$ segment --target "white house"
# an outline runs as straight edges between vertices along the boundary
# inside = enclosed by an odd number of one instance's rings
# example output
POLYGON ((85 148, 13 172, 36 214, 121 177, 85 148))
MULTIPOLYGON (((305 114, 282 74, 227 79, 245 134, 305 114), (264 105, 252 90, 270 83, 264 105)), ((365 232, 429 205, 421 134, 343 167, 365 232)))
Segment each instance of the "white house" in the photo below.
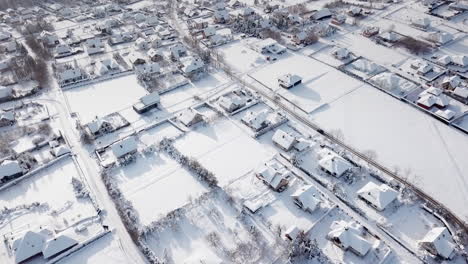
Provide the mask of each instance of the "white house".
POLYGON ((18 161, 14 160, 5 160, 1 162, 0 163, 0 182, 3 178, 8 177, 14 177, 19 176, 23 174, 23 170, 20 165, 18 161))
POLYGON ((312 19, 316 20, 320 20, 328 18, 330 18, 332 15, 331 11, 327 8, 324 8, 317 11, 312 15, 312 19))
POLYGON ((121 158, 125 156, 130 155, 136 152, 137 152, 137 144, 136 140, 134 136, 130 136, 128 137, 123 139, 111 145, 111 148, 113 153, 116 158, 121 158))
POLYGON ((171 57, 175 59, 177 59, 186 55, 187 54, 187 50, 185 46, 180 43, 178 43, 170 47, 171 57))
POLYGON ((140 50, 145 50, 149 49, 150 46, 147 40, 141 37, 139 38, 135 41, 135 46, 140 50))
POLYGON ((155 91, 140 98, 139 102, 134 105, 133 104, 133 109, 138 113, 143 113, 148 111, 153 108, 157 107, 158 103, 159 105, 160 99, 159 92, 155 91))
POLYGON ((284 190, 288 184, 292 174, 286 167, 275 160, 271 160, 263 165, 256 173, 257 177, 274 190, 279 192, 284 190))
POLYGON ((136 66, 136 69, 138 72, 150 74, 160 73, 160 67, 158 63, 156 62, 152 62, 153 61, 140 65, 136 66))
POLYGON ((13 36, 12 35, 10 32, 6 31, 0 31, 0 41, 4 41, 9 39, 13 36))
POLYGON ((104 119, 96 117, 94 120, 87 124, 86 123, 86 127, 90 135, 94 136, 94 137, 109 133, 114 130, 114 127, 112 123, 104 119))
POLYGON ((268 126, 270 123, 268 120, 268 110, 262 110, 264 111, 256 112, 250 111, 246 114, 244 116, 241 120, 242 122, 251 128, 255 131, 258 131, 268 126))
POLYGON ((385 184, 378 185, 373 182, 369 182, 359 190, 357 192, 358 196, 379 211, 383 211, 387 206, 397 198, 398 192, 385 184))
POLYGON ((464 87, 458 87, 453 91, 453 95, 454 94, 464 99, 468 99, 468 88, 464 87))
POLYGON ((104 52, 104 47, 105 45, 103 41, 99 38, 92 38, 86 40, 85 44, 88 55, 91 55, 104 52))
POLYGON ((336 177, 341 177, 345 172, 349 171, 352 167, 352 165, 346 160, 345 159, 334 152, 330 151, 328 151, 328 153, 323 156, 319 161, 319 165, 321 169, 332 175, 336 177))
POLYGON ((443 109, 445 110, 440 109, 435 112, 436 115, 448 121, 454 118, 455 116, 455 112, 449 109, 443 109))
POLYGON ((287 151, 291 150, 297 141, 295 137, 292 135, 286 132, 281 129, 278 129, 274 134, 272 138, 272 140, 276 146, 277 145, 280 148, 285 151, 287 151))
POLYGON ((278 76, 278 81, 279 85, 283 87, 288 89, 297 85, 301 83, 302 82, 302 78, 300 76, 293 74, 288 73, 279 77, 278 76))
POLYGON ((413 20, 412 19, 412 24, 415 26, 423 29, 427 29, 430 25, 431 22, 429 18, 425 17, 420 17, 413 20))
POLYGON ((246 105, 246 100, 236 95, 234 95, 229 97, 225 96, 221 96, 217 101, 219 106, 229 113, 230 113, 237 110, 246 105))
POLYGON ((419 245, 423 248, 429 252, 434 255, 439 256, 445 259, 450 259, 454 253, 455 245, 451 236, 446 227, 435 227, 428 232, 423 239, 419 241, 419 245))
POLYGON ((70 46, 69 45, 65 43, 61 43, 56 46, 55 51, 57 56, 67 56, 72 54, 72 50, 70 46))
POLYGON ((58 37, 55 33, 51 33, 47 31, 42 31, 40 35, 41 38, 44 44, 45 44, 48 46, 54 46, 60 43, 58 37))
POLYGON ((359 256, 364 257, 368 253, 371 248, 371 243, 363 237, 364 230, 362 226, 354 222, 347 222, 343 220, 334 221, 331 226, 331 232, 328 233, 327 238, 333 242, 338 246, 344 250, 349 250, 359 256))
POLYGON ((13 110, 9 111, 4 111, 0 110, 0 127, 9 126, 13 125, 16 121, 15 116, 15 114, 13 110))
POLYGON ((42 247, 42 252, 43 258, 48 259, 53 257, 78 244, 78 241, 73 238, 72 237, 65 234, 62 234, 58 236, 46 241, 43 248, 42 247))
POLYGON ((203 121, 203 117, 199 112, 189 108, 179 114, 178 119, 179 121, 187 127, 193 126, 194 125, 202 121, 203 121))
POLYGON ((209 27, 204 28, 202 32, 203 32, 203 34, 204 38, 208 38, 215 35, 216 34, 216 30, 213 26, 209 26, 209 27))
POLYGON ((182 72, 185 76, 201 72, 204 70, 204 63, 200 58, 196 57, 186 57, 181 60, 181 70, 182 72))
POLYGON ((349 50, 345 48, 336 48, 332 53, 332 55, 336 58, 340 60, 344 60, 348 58, 349 58, 350 54, 349 50))
POLYGON ((81 69, 77 68, 68 68, 70 69, 66 69, 58 74, 59 83, 62 85, 73 83, 83 80, 85 77, 82 72, 81 69))
POLYGON ((305 185, 300 188, 291 195, 292 199, 293 198, 296 205, 303 210, 311 213, 317 209, 321 202, 320 194, 316 188, 311 185, 305 185))

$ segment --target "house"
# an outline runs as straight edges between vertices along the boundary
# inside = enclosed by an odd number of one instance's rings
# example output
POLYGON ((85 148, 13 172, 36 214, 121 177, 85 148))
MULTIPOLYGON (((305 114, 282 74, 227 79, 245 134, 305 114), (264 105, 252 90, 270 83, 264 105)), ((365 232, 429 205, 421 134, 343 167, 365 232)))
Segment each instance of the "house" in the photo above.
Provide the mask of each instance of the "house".
POLYGON ((163 59, 163 55, 162 51, 154 48, 150 48, 147 53, 151 61, 156 62, 161 61, 163 59))
POLYGON ((468 56, 466 55, 459 55, 457 56, 453 56, 452 59, 452 63, 456 66, 464 68, 468 66, 468 56))
POLYGON ((44 44, 50 47, 59 44, 59 40, 57 35, 55 33, 51 33, 47 31, 42 31, 40 35, 40 37, 44 44))
POLYGON ((295 241, 300 235, 304 233, 304 231, 300 230, 297 226, 293 225, 292 224, 285 232, 285 237, 291 241, 295 241))
POLYGON ((419 28, 423 29, 427 29, 430 25, 430 19, 426 17, 420 17, 413 20, 412 21, 412 25, 419 28))
POLYGON ((363 11, 363 9, 359 7, 353 7, 349 9, 347 13, 348 13, 349 16, 353 17, 357 17, 362 15, 363 11))
POLYGON ((0 109, 0 127, 9 126, 13 125, 16 121, 15 116, 15 114, 13 110, 11 111, 1 111, 0 109))
POLYGON ((366 26, 362 32, 362 35, 369 38, 370 37, 371 37, 378 34, 380 30, 380 28, 379 27, 371 26, 367 26, 367 28, 366 26))
POLYGON ((55 49, 55 54, 56 52, 57 57, 62 57, 67 56, 72 54, 72 50, 70 46, 69 45, 65 43, 60 43, 62 44, 58 44, 55 49))
POLYGON ((150 110, 154 108, 159 104, 160 100, 159 92, 156 91, 151 93, 140 98, 139 102, 133 105, 133 109, 138 113, 141 114, 150 110))
POLYGON ((111 45, 115 45, 132 41, 134 40, 132 33, 128 32, 117 32, 119 33, 112 34, 109 39, 109 44, 111 45))
POLYGON ((214 22, 217 23, 223 24, 229 22, 230 16, 227 10, 215 10, 214 15, 214 22))
POLYGON ((219 34, 215 34, 209 38, 209 42, 212 47, 214 47, 222 45, 226 43, 227 41, 225 37, 225 36, 219 34))
POLYGON ((15 177, 20 176, 23 174, 23 170, 20 165, 18 161, 14 160, 4 160, 0 162, 0 182, 3 178, 8 177, 15 177))
POLYGON ((448 121, 449 121, 455 117, 455 112, 449 109, 445 109, 445 110, 440 109, 435 112, 436 115, 448 121))
POLYGON ((137 71, 142 73, 151 74, 160 73, 160 67, 158 63, 156 62, 149 62, 144 64, 143 64, 135 66, 135 67, 137 71))
POLYGON ((302 82, 302 78, 300 76, 293 74, 289 74, 289 73, 279 77, 278 80, 279 85, 283 87, 284 88, 288 89, 295 86, 300 84, 302 82))
POLYGON ((272 138, 273 143, 280 148, 285 151, 287 151, 291 150, 297 141, 295 137, 292 135, 280 129, 278 129, 274 134, 272 138))
POLYGON ((386 42, 392 43, 396 42, 399 38, 399 37, 395 32, 389 31, 390 32, 385 32, 379 35, 378 38, 383 41, 386 42))
POLYGON ((345 48, 336 48, 332 53, 332 55, 336 58, 340 60, 344 60, 349 58, 350 54, 349 50, 345 48))
POLYGON ((256 176, 272 189, 278 192, 282 191, 286 188, 289 183, 289 179, 291 178, 292 174, 286 167, 275 160, 271 160, 263 165, 256 173, 256 176))
POLYGON ((347 18, 346 15, 342 14, 337 14, 339 15, 334 16, 331 21, 332 24, 337 25, 341 25, 345 23, 347 18))
POLYGON ((16 41, 10 41, 6 43, 3 46, 3 51, 9 53, 15 52, 17 50, 17 46, 18 46, 16 41))
POLYGON ((10 32, 6 31, 0 31, 0 41, 4 41, 9 40, 12 36, 12 34, 10 32))
POLYGON ((43 258, 48 259, 52 258, 78 244, 78 241, 73 238, 72 237, 65 234, 62 234, 58 236, 46 241, 42 249, 42 252, 43 258))
POLYGON ((305 185, 300 188, 291 195, 296 205, 303 210, 311 213, 315 211, 322 201, 320 197, 320 194, 316 188, 311 185, 305 185))
POLYGON ((70 153, 70 149, 67 147, 63 145, 62 145, 60 146, 59 146, 52 148, 51 153, 54 157, 59 157, 64 155, 70 153))
POLYGON ((267 53, 280 54, 286 52, 286 48, 278 44, 277 41, 271 38, 266 38, 268 39, 260 40, 252 44, 252 48, 256 51, 263 54, 267 53))
POLYGON ((9 87, 0 85, 0 102, 3 101, 5 101, 11 99, 13 96, 13 91, 12 87, 9 87))
POLYGON ((444 66, 446 66, 452 63, 452 57, 448 55, 445 55, 441 57, 436 61, 440 64, 444 66))
POLYGON ((321 20, 326 19, 332 17, 332 15, 331 11, 327 8, 322 8, 324 9, 319 10, 312 14, 311 18, 315 20, 321 20))
POLYGON ((15 258, 15 263, 21 263, 37 255, 42 253, 42 249, 43 249, 46 242, 46 238, 42 234, 31 231, 27 231, 23 237, 19 238, 13 242, 12 250, 14 254, 15 258))
POLYGON ((179 114, 178 119, 179 121, 187 127, 190 127, 202 121, 203 121, 203 116, 197 111, 190 108, 179 114))
POLYGON ((340 177, 346 172, 352 169, 352 165, 346 160, 345 159, 334 152, 330 151, 328 151, 319 161, 319 165, 321 169, 331 175, 336 177, 340 177))
POLYGON ((445 259, 451 259, 454 253, 455 245, 451 236, 446 227, 435 227, 429 231, 419 243, 420 247, 421 247, 436 256, 439 256, 445 259))
POLYGON ((256 132, 260 131, 262 129, 267 127, 270 123, 268 119, 268 110, 262 110, 264 111, 256 112, 250 111, 245 114, 241 121, 245 124, 251 128, 256 132))
POLYGON ((118 159, 122 158, 126 156, 131 155, 137 152, 137 144, 136 140, 134 136, 130 136, 128 137, 123 139, 111 145, 111 149, 115 157, 118 159))
POLYGON ((246 100, 236 95, 233 96, 229 97, 225 96, 221 96, 217 101, 219 106, 229 113, 231 113, 241 108, 246 105, 246 100))
POLYGON ((59 81, 60 85, 64 85, 73 83, 78 82, 85 79, 85 77, 80 68, 68 68, 59 73, 58 76, 59 81))
POLYGON ((204 38, 208 38, 215 35, 216 33, 216 29, 214 27, 210 26, 205 28, 204 28, 202 32, 204 38))
POLYGON ((242 7, 240 14, 239 14, 241 17, 246 18, 255 14, 254 8, 253 10, 251 7, 247 6, 243 8, 242 7))
POLYGON ((181 60, 181 66, 180 68, 184 76, 191 76, 193 75, 204 71, 204 63, 200 58, 196 57, 186 57, 181 60))
POLYGON ((145 58, 140 55, 136 53, 130 53, 128 57, 130 63, 135 67, 139 66, 140 65, 146 64, 146 62, 145 58))
POLYGON ((422 62, 417 69, 417 74, 423 76, 433 71, 433 66, 430 64, 426 62, 422 62))
POLYGON ((378 185, 373 182, 370 182, 357 191, 358 196, 365 201, 370 205, 379 211, 383 211, 387 206, 397 198, 398 192, 385 184, 378 185))
POLYGON ((187 50, 185 46, 180 43, 178 43, 170 47, 170 51, 171 55, 172 58, 177 60, 179 58, 187 55, 187 50))
POLYGON ((420 94, 417 101, 416 102, 419 106, 425 109, 429 109, 433 106, 435 106, 439 108, 443 108, 447 106, 449 104, 449 100, 447 96, 443 94, 442 90, 438 88, 432 87, 431 87, 420 94))
POLYGON ((364 232, 364 228, 360 225, 354 222, 347 222, 343 220, 334 221, 331 226, 331 230, 326 237, 335 244, 344 250, 349 250, 359 256, 364 257, 368 253, 371 248, 371 243, 363 237, 364 232))
POLYGON ((133 18, 134 18, 135 21, 138 25, 138 23, 142 23, 146 21, 146 15, 142 13, 136 13, 133 18))
POLYGON ((105 59, 99 62, 99 71, 100 75, 105 75, 111 73, 111 74, 119 71, 120 69, 119 65, 114 59, 110 58, 106 59, 105 59))
POLYGON ((441 83, 441 87, 444 89, 449 90, 455 90, 461 83, 461 78, 457 75, 453 75, 455 76, 446 76, 441 83))
POLYGON ((86 40, 85 44, 88 55, 91 55, 100 53, 104 52, 104 42, 99 38, 92 38, 86 40))
POLYGON ((115 130, 112 123, 106 120, 102 119, 96 117, 94 120, 87 124, 86 123, 86 128, 87 130, 92 136, 97 137, 111 132, 115 130))
POLYGON ((454 91, 453 89, 453 94, 462 98, 466 100, 467 98, 468 100, 468 88, 464 87, 457 87, 457 89, 456 87, 454 91))
POLYGON ((149 44, 146 39, 139 37, 141 38, 138 38, 135 42, 135 46, 140 50, 147 50, 149 48, 149 44))
POLYGON ((428 34, 428 39, 433 42, 439 45, 443 45, 453 40, 453 35, 447 32, 434 32, 428 34))

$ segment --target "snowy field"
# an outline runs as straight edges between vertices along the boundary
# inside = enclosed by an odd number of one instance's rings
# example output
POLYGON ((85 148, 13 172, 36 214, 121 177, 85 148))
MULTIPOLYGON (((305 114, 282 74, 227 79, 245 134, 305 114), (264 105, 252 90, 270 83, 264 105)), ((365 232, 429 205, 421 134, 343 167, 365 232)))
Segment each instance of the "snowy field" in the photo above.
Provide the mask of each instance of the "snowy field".
POLYGON ((118 78, 98 83, 75 88, 65 91, 66 96, 70 105, 72 112, 77 112, 83 124, 86 123, 94 119, 97 115, 101 117, 114 112, 120 111, 126 108, 129 108, 142 97, 147 94, 146 90, 141 86, 138 83, 135 75, 130 75, 118 78))
POLYGON ((423 190, 447 206, 460 216, 466 219, 468 215, 468 211, 463 201, 468 195, 468 163, 465 159, 468 155, 468 138, 464 134, 405 104, 369 86, 364 86, 346 96, 311 115, 315 122, 327 130, 341 130, 344 135, 345 141, 362 151, 373 150, 377 152, 377 160, 384 165, 394 170, 398 170, 400 174, 407 174, 409 179, 423 190))
POLYGON ((270 159, 275 154, 269 149, 263 148, 258 142, 251 137, 242 129, 230 120, 222 119, 215 123, 207 126, 200 126, 175 142, 175 146, 184 154, 196 158, 203 165, 217 176, 221 186, 228 184, 270 159))
POLYGON ((180 167, 178 163, 164 154, 155 154, 144 157, 138 157, 135 162, 119 169, 114 175, 115 179, 119 182, 119 185, 126 198, 132 202, 135 208, 139 213, 142 224, 147 225, 165 215, 169 212, 185 205, 208 190, 205 186, 200 183, 191 173, 180 167))
POLYGON ((246 45, 246 41, 253 39, 246 39, 248 40, 235 41, 222 46, 216 49, 225 57, 226 62, 237 71, 243 73, 256 68, 267 63, 265 56, 253 50, 246 45))
POLYGON ((273 90, 277 92, 290 101, 296 102, 299 107, 308 113, 321 106, 330 103, 344 95, 362 86, 362 83, 342 73, 335 69, 313 59, 302 55, 294 55, 280 60, 249 75, 273 90), (302 79, 302 83, 289 89, 284 89, 278 85, 278 77, 288 73, 299 75, 302 79))

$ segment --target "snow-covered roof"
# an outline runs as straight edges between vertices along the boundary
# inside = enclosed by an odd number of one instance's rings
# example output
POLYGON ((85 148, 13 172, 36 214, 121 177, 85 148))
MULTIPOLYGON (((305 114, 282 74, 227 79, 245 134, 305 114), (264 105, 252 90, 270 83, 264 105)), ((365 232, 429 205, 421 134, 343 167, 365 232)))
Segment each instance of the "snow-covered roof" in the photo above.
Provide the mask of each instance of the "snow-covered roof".
POLYGON ((156 91, 144 96, 139 100, 146 106, 150 106, 159 103, 160 99, 159 92, 156 91))
POLYGON ((455 94, 463 98, 467 99, 468 97, 468 88, 464 87, 458 87, 452 92, 455 94))
POLYGON ((271 140, 285 150, 289 150, 296 142, 296 138, 292 135, 280 129, 278 129, 274 134, 271 140))
POLYGON ((399 193, 385 184, 378 185, 373 182, 369 182, 364 186, 357 192, 360 197, 370 203, 380 211, 384 210, 388 204, 395 200, 399 193))
POLYGON ((429 26, 431 21, 430 20, 429 18, 425 17, 420 17, 415 19, 411 22, 414 24, 421 27, 425 28, 429 26))
POLYGON ((240 97, 236 95, 234 95, 229 97, 227 96, 221 96, 218 100, 218 105, 227 110, 231 110, 242 106, 245 105, 245 99, 240 97))
POLYGON ((67 235, 63 234, 56 237, 47 241, 42 251, 43 257, 46 258, 46 259, 56 255, 61 252, 74 246, 78 244, 78 242, 74 239, 67 235))
POLYGON ((449 109, 442 110, 440 109, 436 111, 435 114, 447 120, 451 120, 455 115, 455 112, 449 109))
POLYGON ((268 114, 268 110, 262 110, 264 111, 256 112, 250 111, 241 119, 251 127, 258 130, 258 129, 262 128, 262 127, 267 120, 268 114))
POLYGON ((448 64, 452 63, 452 57, 448 55, 446 55, 442 56, 442 57, 438 59, 438 62, 444 65, 448 65, 448 64))
POLYGON ((459 55, 457 56, 453 56, 452 58, 452 62, 461 66, 464 67, 468 66, 468 56, 464 55, 459 55))
POLYGON ((345 172, 352 168, 352 165, 347 161, 343 158, 337 154, 331 151, 329 151, 319 162, 320 167, 331 173, 337 177, 339 177, 345 172))
POLYGON ((453 75, 455 76, 448 76, 443 79, 442 83, 446 83, 451 85, 450 86, 453 88, 456 88, 461 82, 461 78, 457 75, 453 75))
POLYGON ((348 49, 344 48, 339 48, 335 49, 332 53, 333 55, 339 59, 343 59, 348 57, 350 53, 348 49))
POLYGON ((0 109, 0 121, 3 120, 13 121, 15 120, 15 116, 14 111, 1 111, 0 109))
POLYGON ((421 243, 427 243, 432 244, 438 255, 445 258, 449 258, 455 248, 455 244, 452 241, 452 239, 446 227, 436 227, 432 229, 431 229, 420 242, 421 243))
POLYGON ((90 132, 95 133, 99 131, 102 127, 102 126, 106 124, 110 124, 109 122, 105 120, 100 118, 97 118, 95 119, 86 125, 90 131, 90 132))
POLYGON ((23 171, 21 167, 18 162, 19 161, 13 160, 4 160, 4 161, 0 163, 0 179, 2 179, 5 177, 6 177, 18 174, 18 173, 22 173, 23 171))
POLYGON ((212 36, 216 34, 216 29, 212 26, 210 26, 204 29, 203 30, 204 35, 207 36, 212 36))
POLYGON ((273 160, 266 163, 257 171, 257 174, 267 183, 274 189, 276 189, 280 187, 284 179, 287 181, 291 174, 291 172, 284 166, 277 161, 273 160))
POLYGON ((134 136, 130 136, 117 142, 111 145, 111 147, 112 151, 117 158, 119 158, 137 150, 137 144, 136 140, 134 136))
POLYGON ((300 76, 293 74, 288 74, 290 73, 286 74, 285 74, 279 77, 278 80, 283 83, 287 86, 290 86, 300 81, 302 81, 302 78, 300 76))
POLYGON ((45 238, 42 234, 31 231, 27 231, 22 238, 20 238, 13 243, 13 250, 15 257, 15 262, 18 263, 22 262, 42 252, 43 247, 45 243, 45 238))
POLYGON ((204 67, 204 63, 203 62, 200 58, 190 57, 186 57, 188 58, 184 58, 181 62, 182 62, 182 71, 185 73, 190 73, 198 70, 204 67))
POLYGON ((306 185, 304 186, 303 186, 292 194, 291 197, 297 200, 301 203, 302 207, 303 210, 314 211, 321 202, 320 195, 316 188, 311 185, 306 185))
POLYGON ((54 147, 52 151, 55 157, 58 157, 64 155, 68 153, 70 153, 70 149, 67 147, 63 145, 60 146, 55 148, 54 147))
POLYGON ((201 116, 201 114, 196 111, 192 109, 188 109, 184 111, 178 116, 179 121, 183 123, 185 126, 189 126, 197 122, 197 120, 200 120, 201 116))
POLYGON ((334 221, 331 226, 332 231, 328 233, 328 237, 338 244, 345 250, 350 249, 357 254, 361 256, 365 256, 371 247, 371 243, 362 237, 363 227, 354 222, 347 222, 343 220, 339 221, 334 221))
POLYGON ((59 78, 61 81, 65 81, 70 80, 81 77, 82 75, 82 73, 80 69, 78 68, 69 68, 71 69, 66 69, 63 71, 59 73, 59 78))
POLYGON ((294 240, 298 237, 301 232, 301 231, 297 226, 293 225, 292 224, 285 232, 285 236, 289 237, 290 239, 294 240))
POLYGON ((324 8, 320 10, 319 10, 312 15, 313 19, 318 20, 328 17, 329 17, 333 14, 331 12, 328 8, 324 8))

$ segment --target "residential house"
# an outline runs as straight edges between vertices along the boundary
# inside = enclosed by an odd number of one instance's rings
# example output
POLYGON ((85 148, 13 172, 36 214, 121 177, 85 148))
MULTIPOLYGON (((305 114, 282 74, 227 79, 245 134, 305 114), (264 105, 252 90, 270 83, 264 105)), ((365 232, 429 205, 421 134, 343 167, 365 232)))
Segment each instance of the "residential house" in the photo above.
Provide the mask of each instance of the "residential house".
POLYGON ((92 55, 100 53, 103 53, 105 49, 104 48, 105 45, 103 41, 99 38, 95 37, 96 38, 87 39, 85 43, 86 48, 88 55, 92 55))
POLYGON ((234 95, 229 97, 227 96, 221 96, 218 100, 218 105, 226 111, 226 112, 231 113, 241 108, 246 105, 246 100, 236 95, 234 95))
POLYGON ((204 38, 208 38, 215 35, 216 33, 216 29, 214 27, 210 26, 205 28, 202 31, 203 36, 204 38))
POLYGON ((453 255, 456 246, 451 236, 446 227, 434 227, 425 235, 423 239, 419 241, 419 245, 433 255, 441 257, 444 259, 451 259, 453 255))
POLYGON ((449 104, 449 100, 447 96, 443 94, 443 92, 440 88, 431 87, 420 94, 417 101, 416 102, 419 106, 425 109, 429 109, 433 106, 435 106, 439 108, 443 108, 447 106, 449 104))
POLYGON ((48 259, 52 258, 69 249, 78 244, 78 241, 66 234, 61 234, 51 239, 46 241, 42 249, 42 252, 43 258, 48 259))
POLYGON ((99 68, 99 73, 101 76, 104 75, 115 73, 120 71, 120 69, 119 65, 114 59, 110 58, 106 59, 105 59, 99 62, 98 66, 99 68))
POLYGON ((332 53, 333 56, 337 59, 341 60, 345 60, 349 58, 350 56, 350 51, 346 48, 336 48, 332 53))
POLYGON ((454 91, 453 89, 453 94, 465 100, 468 100, 468 88, 464 87, 457 87, 457 89, 456 87, 454 91))
POLYGON ((452 59, 452 63, 456 66, 461 67, 463 68, 468 67, 468 55, 459 55, 457 56, 453 56, 452 59))
POLYGON ((251 111, 247 112, 241 120, 242 122, 251 128, 256 132, 257 132, 267 127, 271 123, 268 119, 268 114, 269 114, 268 110, 264 110, 259 112, 255 112, 251 111))
POLYGON ((9 40, 12 36, 12 34, 10 32, 6 31, 0 31, 0 41, 4 41, 9 40))
POLYGON ((431 22, 429 18, 427 17, 419 17, 413 20, 412 21, 412 25, 419 28, 423 29, 427 29, 430 25, 431 22))
POLYGON ((158 63, 156 62, 152 62, 152 61, 144 64, 135 66, 136 71, 147 74, 151 74, 160 73, 160 67, 158 63))
POLYGON ((214 22, 217 23, 221 24, 228 23, 230 19, 230 16, 227 10, 216 10, 214 13, 214 22))
POLYGON ((59 157, 67 154, 71 152, 69 148, 63 145, 62 145, 55 147, 51 149, 51 154, 55 157, 59 157))
POLYGON ((13 110, 8 111, 4 111, 0 110, 0 127, 8 126, 12 126, 16 121, 15 116, 15 114, 13 110))
POLYGON ((130 136, 118 141, 111 145, 111 149, 114 155, 117 159, 123 158, 127 156, 131 155, 137 152, 137 144, 136 140, 134 136, 130 136))
POLYGON ((24 236, 18 239, 13 242, 12 250, 15 257, 15 263, 21 263, 25 261, 30 259, 35 256, 42 253, 42 249, 43 249, 46 242, 46 238, 40 233, 29 231, 24 234, 24 236))
POLYGON ((300 76, 293 74, 288 73, 279 77, 278 78, 278 82, 281 87, 288 89, 300 84, 301 82, 302 84, 302 79, 300 76))
POLYGON ((453 35, 447 32, 431 32, 433 33, 429 33, 427 38, 431 41, 439 45, 443 45, 453 40, 453 35))
POLYGON ((357 17, 362 15, 363 11, 363 9, 359 7, 353 7, 349 9, 347 13, 348 13, 349 16, 353 17, 357 17))
POLYGON ((435 114, 443 119, 446 119, 444 120, 449 121, 455 117, 455 112, 449 109, 440 109, 433 113, 435 114))
POLYGON ((140 98, 139 102, 133 105, 133 109, 138 113, 141 114, 146 112, 154 108, 159 104, 160 100, 159 92, 155 91, 140 98))
POLYGON ((203 116, 197 111, 190 108, 182 112, 178 115, 178 120, 187 127, 190 127, 202 121, 203 121, 203 116))
POLYGON ((316 188, 311 185, 305 185, 300 188, 291 195, 296 205, 303 210, 311 213, 315 211, 320 205, 322 201, 320 197, 320 194, 316 188))
POLYGON ((149 49, 149 45, 150 46, 146 39, 139 37, 141 38, 138 38, 135 42, 135 46, 140 50, 145 50, 149 49))
POLYGON ((18 161, 14 160, 4 160, 0 162, 0 181, 1 181, 6 177, 15 177, 23 175, 23 170, 20 165, 18 161))
POLYGON ((321 169, 331 175, 336 177, 340 177, 346 172, 352 169, 352 165, 346 160, 342 157, 332 151, 327 151, 327 152, 319 161, 319 165, 321 169))
POLYGON ((180 59, 179 58, 187 55, 187 50, 185 46, 180 43, 178 43, 170 47, 170 49, 171 57, 176 60, 180 59))
POLYGON ((346 15, 342 14, 337 14, 339 15, 334 16, 331 21, 332 24, 337 25, 341 25, 345 23, 347 19, 346 15))
POLYGON ((55 51, 57 57, 63 57, 68 56, 72 54, 72 50, 70 46, 69 45, 65 43, 61 43, 56 46, 55 51))
POLYGON ((54 33, 51 33, 47 31, 42 31, 40 35, 40 37, 44 44, 50 47, 53 46, 54 46, 60 43, 58 36, 54 33))
POLYGON ((147 53, 151 61, 156 62, 161 61, 163 59, 163 55, 162 51, 154 48, 150 48, 147 53))
POLYGON ((371 37, 375 35, 379 34, 380 29, 378 28, 380 27, 371 26, 367 26, 367 28, 366 26, 362 32, 362 35, 366 37, 371 37))
POLYGON ((328 8, 324 8, 322 9, 321 9, 312 14, 311 18, 315 20, 322 20, 333 17, 331 12, 328 8))
POLYGON ((58 78, 60 86, 61 85, 65 85, 78 82, 83 80, 86 78, 81 69, 77 68, 70 68, 63 70, 64 71, 58 73, 58 78))
POLYGON ((359 256, 364 257, 368 253, 372 246, 370 242, 363 237, 365 231, 363 227, 355 222, 347 222, 343 220, 334 221, 331 226, 331 230, 326 237, 335 244, 344 250, 349 250, 359 256))
POLYGON ((87 124, 86 123, 86 128, 89 134, 95 138, 100 136, 111 132, 114 131, 114 127, 112 123, 104 119, 96 117, 94 120, 87 124))
POLYGON ((0 85, 0 102, 8 100, 12 98, 13 96, 13 91, 12 87, 8 86, 9 87, 0 85))
POLYGON ((256 176, 272 189, 275 191, 280 192, 286 188, 289 183, 289 179, 291 178, 292 174, 286 167, 275 160, 271 160, 263 165, 256 173, 256 176))
POLYGON ((274 134, 272 138, 273 143, 280 148, 285 151, 287 151, 291 150, 297 141, 296 137, 286 132, 281 129, 278 129, 274 134))
POLYGON ((379 211, 383 211, 386 207, 396 199, 398 195, 398 192, 385 184, 378 185, 373 182, 370 182, 357 191, 358 196, 365 201, 370 205, 379 211))
POLYGON ((204 71, 205 64, 204 63, 200 58, 196 57, 190 57, 192 56, 184 58, 181 60, 181 66, 180 68, 184 76, 189 77, 202 72, 204 71))
POLYGON ((449 90, 454 90, 461 84, 461 80, 460 76, 456 75, 452 75, 454 76, 446 76, 441 83, 441 87, 444 89, 449 90))

